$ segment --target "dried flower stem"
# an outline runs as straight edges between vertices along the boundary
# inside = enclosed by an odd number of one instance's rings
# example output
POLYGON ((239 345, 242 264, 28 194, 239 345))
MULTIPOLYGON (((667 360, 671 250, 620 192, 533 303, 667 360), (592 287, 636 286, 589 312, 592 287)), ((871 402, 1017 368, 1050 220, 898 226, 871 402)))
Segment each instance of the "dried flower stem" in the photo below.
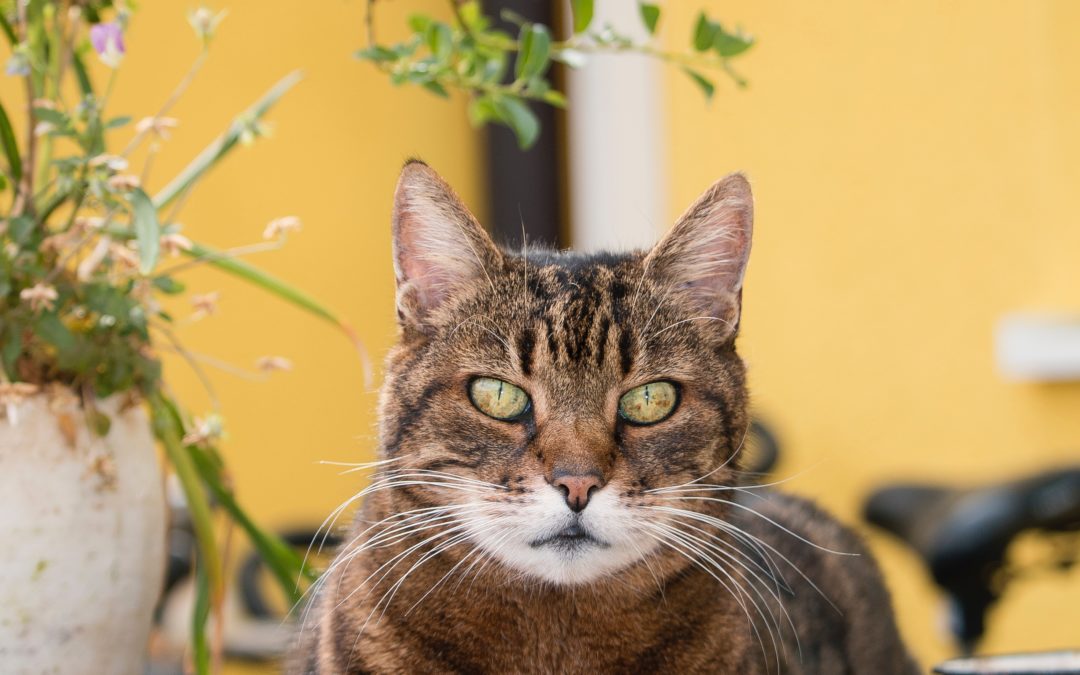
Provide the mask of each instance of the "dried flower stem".
MULTIPOLYGON (((194 78, 204 65, 208 54, 205 44, 199 54, 187 72, 159 110, 152 118, 155 122, 165 116, 171 109, 191 84, 194 78)), ((127 157, 141 142, 154 127, 153 123, 135 135, 125 148, 121 151, 120 156, 127 157)))
POLYGON ((158 322, 152 322, 148 325, 161 333, 169 342, 175 351, 186 361, 202 384, 211 401, 211 405, 215 413, 220 414, 221 410, 220 400, 208 376, 197 360, 184 346, 177 336, 167 327, 158 322))
POLYGON ((284 236, 276 241, 264 242, 243 246, 235 247, 221 251, 217 255, 200 256, 164 269, 158 272, 159 275, 170 276, 188 269, 216 261, 238 258, 249 254, 277 250, 282 248, 284 244, 284 236))
MULTIPOLYGON (((201 363, 244 380, 255 382, 263 382, 270 379, 268 375, 248 370, 204 353, 196 352, 188 350, 187 355, 191 358, 201 363)), ((163 345, 162 347, 172 353, 181 354, 179 350, 170 345, 163 345)))

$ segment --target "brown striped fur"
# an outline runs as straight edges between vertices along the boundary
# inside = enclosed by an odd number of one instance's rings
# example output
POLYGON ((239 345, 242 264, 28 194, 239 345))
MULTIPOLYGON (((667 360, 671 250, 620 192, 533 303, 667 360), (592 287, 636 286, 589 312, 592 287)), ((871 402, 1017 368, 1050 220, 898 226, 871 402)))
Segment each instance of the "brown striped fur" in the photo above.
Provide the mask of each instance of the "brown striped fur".
POLYGON ((918 673, 901 642, 877 568, 857 538, 806 501, 757 489, 734 491, 747 480, 736 468, 748 421, 744 365, 735 351, 743 273, 750 244, 752 204, 746 179, 733 175, 712 186, 650 253, 584 255, 543 251, 500 252, 445 183, 428 166, 413 161, 405 166, 395 199, 394 235, 401 339, 390 353, 380 405, 380 460, 349 539, 319 586, 297 648, 293 672, 317 675, 356 673, 918 673), (661 379, 678 383, 680 400, 672 417, 650 427, 627 424, 615 413, 619 397, 634 386, 661 379), (510 422, 488 418, 472 405, 466 390, 475 376, 495 377, 523 388, 533 400, 529 414, 510 422), (597 537, 595 544, 554 550, 530 541, 547 523, 579 523, 597 537), (588 506, 575 516, 551 483, 563 474, 595 476, 601 485, 588 506))

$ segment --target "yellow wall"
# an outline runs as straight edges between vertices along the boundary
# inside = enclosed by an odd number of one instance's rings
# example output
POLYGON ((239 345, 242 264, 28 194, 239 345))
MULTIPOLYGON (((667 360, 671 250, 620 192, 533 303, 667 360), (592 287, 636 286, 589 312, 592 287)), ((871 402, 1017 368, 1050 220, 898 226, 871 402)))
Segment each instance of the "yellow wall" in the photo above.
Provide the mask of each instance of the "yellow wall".
MULTIPOLYGON (((873 485, 902 477, 962 483, 1001 479, 1080 457, 1080 386, 1007 384, 994 369, 992 330, 1004 312, 1021 309, 1080 310, 1080 45, 1074 40, 1080 6, 1066 1, 902 2, 744 0, 707 4, 713 17, 743 25, 761 40, 738 66, 752 83, 745 93, 725 83, 711 107, 674 71, 668 79, 672 217, 712 180, 730 170, 746 170, 754 184, 757 203, 756 239, 747 282, 742 350, 749 362, 755 405, 781 431, 788 457, 778 473, 794 477, 789 488, 815 497, 850 522, 856 522, 861 499, 873 485)), ((993 622, 986 649, 994 651, 1076 646, 1080 575, 1018 582, 993 622)), ((942 613, 916 561, 893 542, 871 537, 894 592, 904 632, 926 664, 951 652, 938 631, 942 613)), ((699 2, 667 2, 666 29, 671 46, 684 46, 699 2)))

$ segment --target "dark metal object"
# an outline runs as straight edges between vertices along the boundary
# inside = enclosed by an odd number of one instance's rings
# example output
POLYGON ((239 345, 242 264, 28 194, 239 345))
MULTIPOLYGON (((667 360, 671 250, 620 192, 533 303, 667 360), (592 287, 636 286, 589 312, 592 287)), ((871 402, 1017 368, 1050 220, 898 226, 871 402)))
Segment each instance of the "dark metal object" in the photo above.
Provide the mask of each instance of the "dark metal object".
MULTIPOLYGON (((514 248, 521 248, 523 230, 529 243, 560 248, 568 244, 561 235, 565 210, 562 197, 557 109, 545 104, 532 103, 530 107, 539 118, 541 133, 535 145, 525 152, 519 148, 513 133, 501 125, 488 125, 486 129, 487 159, 487 183, 489 198, 488 224, 496 243, 514 248)), ((497 18, 503 10, 512 11, 530 21, 540 22, 550 26, 557 26, 557 3, 544 0, 490 0, 484 2, 485 10, 497 18)), ((513 24, 503 21, 500 27, 515 36, 518 28, 513 24)))
MULTIPOLYGON (((1007 549, 1020 533, 1029 530, 1045 532, 1080 532, 1080 466, 1041 473, 1027 478, 974 489, 957 489, 923 484, 897 484, 884 487, 871 495, 864 505, 864 519, 896 536, 919 553, 937 585, 945 591, 950 601, 952 632, 963 654, 972 654, 984 632, 987 612, 1000 597, 1008 580, 1007 549)), ((1056 566, 1065 569, 1075 560, 1075 551, 1065 553, 1056 566)))

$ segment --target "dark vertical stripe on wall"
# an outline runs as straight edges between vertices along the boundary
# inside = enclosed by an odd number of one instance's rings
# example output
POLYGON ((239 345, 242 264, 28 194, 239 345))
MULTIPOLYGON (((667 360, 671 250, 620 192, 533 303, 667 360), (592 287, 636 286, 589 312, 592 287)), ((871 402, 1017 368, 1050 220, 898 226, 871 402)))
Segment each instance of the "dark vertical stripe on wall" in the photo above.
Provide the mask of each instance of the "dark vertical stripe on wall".
MULTIPOLYGON (((567 245, 559 235, 566 230, 559 224, 565 211, 562 205, 562 186, 559 173, 557 110, 548 105, 533 103, 532 108, 539 118, 542 133, 532 148, 523 151, 519 148, 513 133, 503 126, 490 125, 487 129, 487 182, 491 231, 497 242, 516 248, 521 246, 523 225, 529 242, 559 247, 567 245)), ((510 10, 530 21, 540 22, 552 27, 557 26, 557 3, 546 0, 484 0, 484 6, 491 16, 498 17, 503 10, 510 10)), ((502 28, 516 36, 517 26, 504 22, 502 28)))

